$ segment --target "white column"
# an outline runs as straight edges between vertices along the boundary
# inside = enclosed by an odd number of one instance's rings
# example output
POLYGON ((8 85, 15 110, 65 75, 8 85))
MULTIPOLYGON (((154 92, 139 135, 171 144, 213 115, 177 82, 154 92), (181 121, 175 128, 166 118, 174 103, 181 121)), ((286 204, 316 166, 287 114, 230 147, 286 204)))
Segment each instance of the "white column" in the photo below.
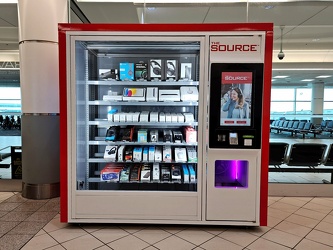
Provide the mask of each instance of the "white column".
POLYGON ((18 0, 19 31, 20 73, 22 108, 22 176, 23 188, 22 195, 27 198, 38 199, 45 199, 59 196, 60 185, 59 164, 59 99, 58 66, 58 23, 68 23, 68 0, 18 0))
MULTIPOLYGON (((323 107, 324 89, 324 83, 322 82, 317 82, 312 84, 312 98, 311 105, 312 115, 322 115, 323 113, 323 107)), ((311 121, 312 122, 315 124, 320 124, 322 120, 322 118, 312 118, 311 121)))

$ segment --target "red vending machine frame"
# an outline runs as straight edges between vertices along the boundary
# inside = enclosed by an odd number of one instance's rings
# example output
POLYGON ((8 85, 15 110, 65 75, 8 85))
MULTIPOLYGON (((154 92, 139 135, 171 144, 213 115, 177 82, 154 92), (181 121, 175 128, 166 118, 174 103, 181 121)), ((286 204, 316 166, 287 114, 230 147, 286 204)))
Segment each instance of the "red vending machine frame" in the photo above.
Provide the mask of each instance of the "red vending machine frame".
MULTIPOLYGON (((68 33, 74 33, 83 34, 87 31, 90 35, 94 33, 103 34, 103 32, 127 32, 131 34, 146 35, 148 36, 155 33, 164 34, 176 34, 184 36, 199 35, 203 34, 208 35, 211 33, 223 32, 230 33, 239 31, 254 32, 263 32, 265 44, 263 44, 264 48, 263 71, 263 80, 264 84, 263 93, 264 99, 262 104, 261 145, 261 158, 260 175, 258 178, 260 182, 259 199, 259 225, 263 226, 267 225, 268 185, 269 140, 270 110, 270 101, 272 66, 273 34, 273 24, 269 23, 244 23, 224 24, 216 23, 214 24, 59 24, 59 66, 60 108, 60 176, 61 180, 60 201, 60 218, 61 222, 74 222, 69 216, 69 211, 73 209, 69 203, 71 188, 69 185, 69 173, 74 166, 69 165, 69 158, 68 137, 70 126, 68 104, 68 83, 70 79, 70 75, 68 61, 68 53, 71 53, 68 37, 68 33)), ((220 224, 217 222, 211 223, 206 220, 198 220, 194 221, 184 221, 180 223, 199 224, 220 224)), ((128 223, 143 223, 143 220, 132 220, 128 223)), ((176 223, 172 220, 164 223, 176 223)), ((207 45, 207 53, 209 53, 209 49, 207 45)), ((156 223, 162 223, 159 219, 156 223)), ((205 66, 206 71, 209 66, 205 66)), ((205 203, 204 198, 201 203, 205 203)), ((206 123, 205 120, 200 122, 206 123)), ((150 222, 154 223, 154 219, 150 222)), ((202 193, 202 190, 197 191, 202 193)))

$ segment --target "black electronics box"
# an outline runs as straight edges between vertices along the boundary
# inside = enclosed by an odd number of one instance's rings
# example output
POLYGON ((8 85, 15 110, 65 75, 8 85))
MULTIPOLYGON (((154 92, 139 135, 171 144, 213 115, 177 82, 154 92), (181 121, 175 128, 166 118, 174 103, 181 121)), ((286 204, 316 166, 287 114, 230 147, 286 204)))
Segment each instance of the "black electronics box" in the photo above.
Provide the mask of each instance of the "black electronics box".
POLYGON ((141 63, 135 63, 135 79, 136 81, 140 81, 147 80, 148 78, 148 70, 147 63, 139 62, 141 63))
POLYGON ((117 126, 113 126, 109 127, 109 128, 106 133, 105 141, 116 141, 118 140, 119 132, 119 127, 117 126))
POLYGON ((165 63, 165 79, 168 80, 178 80, 178 61, 176 60, 166 60, 165 63))

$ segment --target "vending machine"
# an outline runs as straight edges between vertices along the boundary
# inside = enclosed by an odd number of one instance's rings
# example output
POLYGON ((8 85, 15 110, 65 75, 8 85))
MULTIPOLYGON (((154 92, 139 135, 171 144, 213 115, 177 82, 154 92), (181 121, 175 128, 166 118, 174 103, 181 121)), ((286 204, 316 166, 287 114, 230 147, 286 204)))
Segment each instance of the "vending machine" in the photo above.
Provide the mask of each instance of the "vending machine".
POLYGON ((273 33, 271 24, 258 24, 59 24, 60 105, 61 221, 73 223, 150 223, 260 226, 267 223, 269 117, 273 33))

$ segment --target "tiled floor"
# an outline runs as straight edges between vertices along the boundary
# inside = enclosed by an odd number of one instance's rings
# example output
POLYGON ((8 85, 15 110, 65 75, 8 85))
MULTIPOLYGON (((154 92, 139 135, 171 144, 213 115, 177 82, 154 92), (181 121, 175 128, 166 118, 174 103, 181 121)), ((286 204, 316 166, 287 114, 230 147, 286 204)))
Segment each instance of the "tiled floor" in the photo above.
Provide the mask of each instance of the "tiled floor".
POLYGON ((223 249, 230 250, 244 249, 251 250, 277 250, 281 249, 318 250, 333 249, 333 198, 269 197, 268 218, 268 226, 260 227, 201 226, 174 225, 170 226, 166 225, 88 224, 75 224, 59 223, 59 198, 41 201, 28 200, 21 197, 20 193, 0 193, 0 250, 7 250, 40 250, 44 249, 55 250, 65 249, 70 250, 74 249, 86 250, 94 249, 103 250, 111 249, 118 250, 134 250, 138 249, 152 250, 156 249, 165 250, 191 249, 198 250, 219 250, 223 249))

